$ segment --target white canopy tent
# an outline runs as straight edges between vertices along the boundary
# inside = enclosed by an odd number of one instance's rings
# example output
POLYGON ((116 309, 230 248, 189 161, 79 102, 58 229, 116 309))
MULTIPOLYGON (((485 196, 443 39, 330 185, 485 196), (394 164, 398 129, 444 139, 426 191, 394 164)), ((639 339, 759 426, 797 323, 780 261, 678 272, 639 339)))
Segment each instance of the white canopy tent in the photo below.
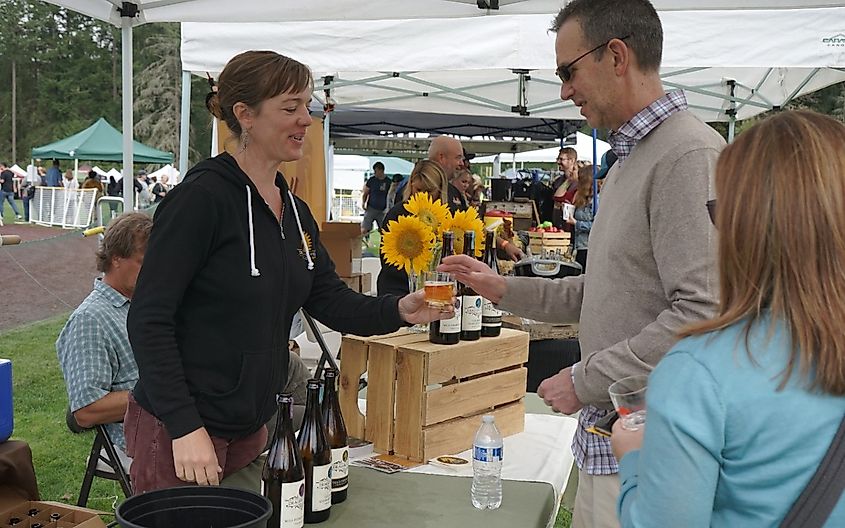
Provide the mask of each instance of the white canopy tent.
MULTIPOLYGON (((417 0, 372 0, 365 2, 349 0, 254 0, 248 3, 225 0, 138 0, 134 2, 121 2, 117 0, 47 0, 53 3, 121 27, 122 65, 122 86, 123 173, 131 176, 124 180, 124 197, 126 210, 133 209, 131 183, 133 151, 132 76, 132 26, 149 22, 227 22, 335 20, 372 20, 425 18, 455 18, 523 14, 553 14, 564 4, 563 0, 430 0, 422 3, 417 0)), ((801 0, 655 0, 654 4, 660 10, 692 10, 725 9, 740 13, 742 8, 807 10, 801 0)), ((190 74, 184 73, 183 78, 182 129, 180 149, 180 172, 184 174, 187 168, 188 139, 187 135, 190 93, 190 74)), ((761 47, 766 47, 795 30, 806 26, 794 20, 789 28, 761 47)), ((813 7, 841 7, 845 4, 842 0, 813 0, 813 7)), ((819 67, 842 67, 845 61, 840 53, 837 61, 832 61, 819 67)), ((829 25, 831 18, 822 21, 821 29, 829 25)), ((407 34, 391 44, 402 43, 407 34)), ((780 64, 776 62, 763 66, 768 68, 780 64)), ((806 87, 812 79, 808 79, 801 87, 806 87)), ((453 34, 446 42, 454 42, 453 34)), ((834 33, 842 28, 830 28, 834 33)), ((455 54, 453 49, 447 55, 455 54)))
POLYGON ((148 175, 149 177, 159 179, 165 174, 168 178, 169 184, 172 185, 176 184, 178 181, 180 173, 177 169, 170 164, 168 164, 148 175))
MULTIPOLYGON (((549 148, 515 153, 504 152, 499 155, 502 161, 546 163, 555 163, 560 147, 549 148)), ((575 149, 577 153, 577 159, 584 160, 593 161, 593 138, 580 132, 576 132, 576 143, 569 145, 563 145, 575 149)), ((605 152, 610 149, 610 145, 606 142, 601 140, 596 140, 595 145, 596 158, 600 159, 605 152)), ((485 156, 483 157, 477 157, 472 160, 472 164, 485 163, 495 163, 496 156, 485 156)))
MULTIPOLYGON (((581 119, 577 106, 559 99, 560 83, 555 74, 554 35, 549 33, 550 14, 443 20, 374 20, 364 24, 351 24, 347 21, 232 24, 183 23, 182 28, 182 67, 200 75, 219 72, 231 56, 248 49, 273 49, 310 65, 315 75, 315 96, 322 101, 327 88, 338 107, 389 108, 427 112, 581 119)), ((845 20, 845 7, 779 10, 667 11, 660 13, 664 28, 664 54, 661 74, 667 89, 685 88, 692 110, 707 122, 743 119, 785 104, 793 98, 845 79, 845 45, 831 41, 843 28, 830 24, 831 20, 845 20)))
MULTIPOLYGON (((348 20, 409 19, 430 18, 460 18, 473 16, 554 13, 565 4, 562 0, 428 0, 371 0, 364 2, 348 0, 251 0, 247 3, 228 0, 136 0, 137 14, 131 22, 131 26, 152 22, 230 22, 331 20, 341 18, 348 20), (493 9, 481 9, 479 5, 488 6, 493 9)), ((814 0, 810 2, 798 0, 653 0, 653 4, 659 10, 774 9, 841 6, 841 0, 814 0)), ((51 0, 52 3, 66 7, 80 13, 121 26, 122 20, 119 10, 123 3, 116 0, 51 0)))

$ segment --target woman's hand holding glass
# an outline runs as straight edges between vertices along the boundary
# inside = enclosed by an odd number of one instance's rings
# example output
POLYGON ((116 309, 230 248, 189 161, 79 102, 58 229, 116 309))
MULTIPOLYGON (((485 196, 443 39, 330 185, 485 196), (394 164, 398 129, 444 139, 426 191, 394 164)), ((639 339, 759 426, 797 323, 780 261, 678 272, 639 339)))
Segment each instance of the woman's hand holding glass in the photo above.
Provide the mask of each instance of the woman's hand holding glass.
POLYGON ((425 299, 426 303, 429 307, 443 311, 454 306, 455 298, 457 291, 457 285, 453 277, 445 273, 434 271, 423 271, 425 299))
POLYGON ((420 290, 404 296, 400 300, 398 306, 400 316, 403 321, 412 324, 428 323, 437 320, 448 319, 454 316, 454 305, 451 304, 442 309, 438 308, 433 308, 427 304, 424 290, 420 290))

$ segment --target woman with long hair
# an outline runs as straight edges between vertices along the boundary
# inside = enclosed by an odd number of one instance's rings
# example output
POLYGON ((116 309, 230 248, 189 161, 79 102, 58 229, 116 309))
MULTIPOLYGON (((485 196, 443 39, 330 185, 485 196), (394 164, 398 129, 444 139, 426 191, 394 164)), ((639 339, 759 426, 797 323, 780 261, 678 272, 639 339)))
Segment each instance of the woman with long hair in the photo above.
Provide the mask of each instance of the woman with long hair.
MULTIPOLYGON (((395 205, 385 216, 382 232, 382 236, 389 231, 389 222, 411 213, 404 207, 413 195, 422 192, 428 193, 432 201, 440 199, 442 201, 447 201, 449 182, 442 168, 437 162, 429 160, 420 160, 415 165, 409 177, 408 184, 405 186, 403 200, 395 205)), ((377 282, 377 295, 392 294, 403 295, 409 293, 410 290, 407 273, 387 263, 383 253, 380 249, 381 270, 377 282)))
POLYGON ((591 164, 585 164, 578 169, 578 180, 573 202, 575 209, 572 215, 567 219, 567 223, 573 227, 573 244, 576 251, 575 259, 582 267, 582 272, 586 272, 586 265, 589 237, 593 221, 593 169, 591 164))
MULTIPOLYGON (((845 266, 845 124, 813 112, 782 112, 752 127, 724 150, 716 166, 715 189, 718 200, 707 204, 718 233, 721 302, 717 316, 681 331, 682 340, 662 359, 648 379, 646 433, 626 431, 617 423, 613 429, 612 445, 620 464, 621 491, 618 508, 622 526, 742 527, 746 528, 778 526, 815 473, 845 415, 845 266)), ((845 526, 845 501, 840 496, 824 526, 845 526)), ((792 526, 802 526, 806 520, 799 518, 792 526)))

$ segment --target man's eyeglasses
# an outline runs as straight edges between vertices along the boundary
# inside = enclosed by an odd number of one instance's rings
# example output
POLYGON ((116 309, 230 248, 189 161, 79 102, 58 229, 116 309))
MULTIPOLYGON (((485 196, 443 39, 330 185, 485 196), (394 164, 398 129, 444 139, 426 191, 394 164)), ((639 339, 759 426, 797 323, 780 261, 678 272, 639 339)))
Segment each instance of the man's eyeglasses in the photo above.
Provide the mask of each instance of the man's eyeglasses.
POLYGON ((711 223, 715 226, 716 224, 716 204, 717 200, 713 199, 706 202, 706 206, 711 223))
MULTIPOLYGON (((555 73, 564 82, 569 82, 572 77, 572 72, 571 68, 580 60, 594 52, 607 46, 615 38, 609 40, 598 46, 586 52, 572 61, 571 63, 559 66, 555 73)), ((631 36, 630 35, 617 39, 623 41, 631 36)))

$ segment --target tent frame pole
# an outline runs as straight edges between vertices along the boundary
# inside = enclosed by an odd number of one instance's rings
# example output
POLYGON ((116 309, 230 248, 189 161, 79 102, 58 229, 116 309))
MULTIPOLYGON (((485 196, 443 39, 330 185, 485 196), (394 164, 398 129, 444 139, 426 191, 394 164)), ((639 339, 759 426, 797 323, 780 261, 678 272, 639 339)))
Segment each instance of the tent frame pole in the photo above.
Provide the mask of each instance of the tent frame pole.
POLYGON ((736 113, 737 113, 735 95, 736 81, 732 79, 728 79, 727 84, 729 91, 730 100, 729 101, 730 107, 726 112, 729 118, 728 129, 728 134, 727 143, 733 143, 735 135, 736 113))
POLYGON ((180 135, 179 158, 179 173, 172 183, 175 185, 183 178, 187 171, 189 152, 190 118, 191 82, 191 72, 182 70, 182 89, 181 100, 180 123, 180 135))
POLYGON ((133 133, 134 125, 132 104, 133 80, 133 39, 132 22, 137 12, 137 5, 125 2, 120 10, 121 16, 122 79, 122 127, 123 149, 123 192, 124 212, 130 212, 134 210, 133 146, 133 133), (129 6, 134 6, 134 12, 129 6))

